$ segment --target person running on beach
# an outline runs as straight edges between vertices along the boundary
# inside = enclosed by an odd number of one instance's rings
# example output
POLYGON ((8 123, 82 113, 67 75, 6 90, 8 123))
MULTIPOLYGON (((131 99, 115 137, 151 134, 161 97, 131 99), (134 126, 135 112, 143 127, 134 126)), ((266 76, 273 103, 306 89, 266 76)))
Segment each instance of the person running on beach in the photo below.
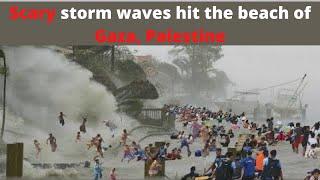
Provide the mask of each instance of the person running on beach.
POLYGON ((81 123, 79 130, 80 128, 80 132, 85 133, 86 133, 86 125, 85 125, 87 121, 87 118, 85 117, 83 117, 83 120, 82 125, 81 123))
POLYGON ((221 148, 217 148, 216 151, 216 158, 212 164, 207 170, 205 173, 205 175, 210 176, 210 177, 213 176, 217 167, 220 167, 220 164, 221 166, 223 159, 226 157, 222 155, 222 150, 221 148))
POLYGON ((107 121, 103 121, 103 123, 104 123, 106 127, 108 127, 112 134, 112 138, 114 138, 115 131, 117 127, 116 125, 109 120, 107 121))
POLYGON ((261 176, 263 169, 263 162, 266 157, 268 157, 268 151, 262 148, 259 148, 259 150, 256 155, 256 164, 255 169, 256 167, 256 172, 258 173, 258 177, 262 177, 261 176))
POLYGON ((181 142, 180 149, 184 148, 182 147, 187 147, 188 157, 191 156, 191 153, 189 145, 188 139, 185 135, 181 137, 181 142))
POLYGON ((49 140, 49 142, 51 147, 51 151, 54 152, 56 151, 57 146, 56 139, 52 134, 51 132, 49 135, 49 137, 46 142, 47 145, 49 140))
POLYGON ((242 172, 241 159, 241 154, 239 153, 237 153, 235 157, 234 157, 231 165, 232 165, 233 170, 233 174, 232 179, 235 180, 240 180, 242 172))
POLYGON ((86 145, 88 146, 87 150, 88 150, 93 146, 94 146, 96 139, 96 137, 92 137, 92 138, 88 144, 86 145))
POLYGON ((232 156, 233 156, 231 152, 227 152, 225 158, 222 159, 219 166, 216 167, 215 172, 215 180, 232 180, 233 176, 234 168, 233 170, 232 161, 232 156))
POLYGON ((95 156, 94 159, 95 164, 94 165, 94 180, 97 180, 102 179, 102 170, 101 163, 99 161, 98 156, 95 156))
POLYGON ((36 158, 38 159, 41 151, 40 144, 37 140, 34 140, 34 143, 36 151, 36 158))
POLYGON ((102 138, 98 140, 98 143, 96 149, 100 156, 103 158, 103 156, 102 143, 103 139, 102 138))
POLYGON ((109 178, 111 180, 116 180, 117 179, 116 176, 115 170, 117 169, 113 168, 110 173, 109 178))
POLYGON ((128 163, 135 158, 131 151, 130 146, 128 145, 124 145, 124 149, 123 152, 124 154, 122 159, 121 160, 122 163, 124 160, 128 160, 128 163))
POLYGON ((100 134, 96 134, 98 135, 96 136, 94 145, 96 146, 96 150, 101 157, 103 157, 102 145, 102 141, 103 143, 104 141, 101 136, 100 134))
POLYGON ((126 145, 128 136, 127 130, 125 129, 124 129, 122 134, 121 135, 120 145, 126 145))
MULTIPOLYGON (((88 149, 87 147, 88 151, 92 146, 96 146, 94 147, 98 148, 99 144, 100 143, 104 142, 100 134, 98 134, 94 137, 92 137, 92 138, 88 144, 87 143, 88 149)), ((98 150, 97 151, 98 153, 98 150)))
POLYGON ((302 134, 303 136, 303 130, 301 126, 300 128, 300 123, 296 123, 296 127, 293 132, 294 132, 294 138, 293 147, 294 153, 295 151, 298 155, 299 151, 299 146, 301 143, 303 138, 302 134))
POLYGON ((59 121, 59 122, 63 127, 65 123, 64 117, 66 117, 64 113, 62 112, 61 111, 58 117, 59 121))
POLYGON ((272 130, 273 130, 273 125, 274 125, 273 121, 273 117, 271 117, 271 118, 266 120, 267 122, 267 126, 269 131, 272 130))
POLYGON ((199 131, 200 133, 201 126, 197 121, 193 121, 193 123, 191 125, 192 135, 194 139, 198 137, 199 135, 199 131))
POLYGON ((271 152, 270 150, 270 157, 265 159, 263 163, 264 164, 263 173, 262 171, 262 176, 261 180, 283 180, 283 175, 281 165, 279 160, 277 159, 276 158, 277 152, 276 150, 272 150, 271 152))
POLYGON ((81 139, 80 131, 78 132, 77 133, 75 142, 78 143, 82 140, 81 139))
POLYGON ((309 137, 308 138, 306 150, 305 155, 305 157, 309 157, 309 158, 311 157, 315 159, 316 158, 316 154, 314 150, 316 148, 317 144, 317 140, 315 136, 315 133, 311 132, 309 137))
POLYGON ((241 164, 243 168, 242 175, 241 174, 242 180, 254 180, 255 178, 255 159, 252 158, 252 151, 248 151, 250 152, 247 152, 247 157, 242 160, 241 163, 241 164))
POLYGON ((203 126, 200 130, 200 134, 202 141, 203 144, 205 144, 209 138, 209 131, 208 126, 203 126))
POLYGON ((303 156, 307 155, 306 154, 307 149, 308 141, 310 134, 311 130, 310 132, 310 127, 308 126, 304 126, 303 129, 303 136, 301 144, 302 144, 303 150, 303 156))
POLYGON ((190 169, 190 173, 189 173, 184 176, 183 176, 181 180, 185 180, 194 179, 195 177, 199 177, 200 175, 194 171, 196 171, 195 165, 194 167, 193 165, 190 169))

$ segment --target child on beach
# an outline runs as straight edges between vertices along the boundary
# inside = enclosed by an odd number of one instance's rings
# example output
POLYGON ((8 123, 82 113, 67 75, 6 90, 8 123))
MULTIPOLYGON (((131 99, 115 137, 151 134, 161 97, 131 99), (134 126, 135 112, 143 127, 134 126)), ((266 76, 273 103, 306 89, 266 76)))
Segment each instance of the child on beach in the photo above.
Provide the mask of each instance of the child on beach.
POLYGON ((80 131, 78 132, 77 133, 75 142, 78 143, 82 140, 81 139, 80 131))

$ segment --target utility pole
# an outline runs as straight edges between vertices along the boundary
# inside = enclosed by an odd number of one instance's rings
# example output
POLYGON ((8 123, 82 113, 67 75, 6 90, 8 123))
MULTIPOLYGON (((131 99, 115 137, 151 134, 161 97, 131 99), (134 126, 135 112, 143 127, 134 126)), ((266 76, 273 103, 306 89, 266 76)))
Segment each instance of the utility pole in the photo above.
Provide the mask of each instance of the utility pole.
POLYGON ((115 60, 114 57, 115 59, 114 55, 115 47, 116 46, 112 45, 111 50, 111 71, 114 72, 114 66, 115 68, 114 62, 115 64, 115 60))
POLYGON ((3 51, 3 50, 0 49, 0 58, 2 58, 3 59, 4 67, 3 66, 4 75, 3 92, 3 117, 2 121, 1 134, 1 140, 3 140, 4 131, 5 123, 5 116, 6 112, 5 114, 6 106, 6 82, 7 74, 6 59, 5 55, 3 51))

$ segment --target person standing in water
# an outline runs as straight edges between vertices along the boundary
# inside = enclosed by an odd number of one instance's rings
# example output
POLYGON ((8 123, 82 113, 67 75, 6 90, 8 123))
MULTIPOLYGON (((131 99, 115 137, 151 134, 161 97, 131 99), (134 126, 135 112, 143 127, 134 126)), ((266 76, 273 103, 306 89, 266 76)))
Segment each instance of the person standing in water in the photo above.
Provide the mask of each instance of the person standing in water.
POLYGON ((57 147, 56 139, 52 134, 51 132, 49 135, 49 137, 46 142, 47 145, 49 140, 50 143, 52 153, 53 152, 55 152, 57 147))
POLYGON ((40 144, 37 140, 34 140, 34 144, 36 149, 36 158, 38 159, 41 151, 40 144))
POLYGON ((65 123, 64 117, 66 117, 64 113, 63 115, 63 111, 62 113, 61 111, 58 117, 59 118, 59 122, 63 127, 65 123))

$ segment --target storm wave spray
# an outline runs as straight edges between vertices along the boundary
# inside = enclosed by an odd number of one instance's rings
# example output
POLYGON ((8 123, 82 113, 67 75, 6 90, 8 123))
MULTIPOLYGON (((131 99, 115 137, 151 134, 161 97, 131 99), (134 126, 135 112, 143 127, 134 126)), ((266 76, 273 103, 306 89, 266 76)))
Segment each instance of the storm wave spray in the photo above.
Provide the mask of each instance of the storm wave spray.
POLYGON ((17 126, 20 134, 5 133, 5 139, 10 142, 17 141, 25 143, 25 157, 32 158, 35 162, 34 156, 35 152, 33 142, 34 138, 38 140, 43 148, 39 161, 53 161, 57 162, 76 161, 84 160, 92 157, 95 152, 86 150, 86 143, 99 132, 105 140, 107 145, 116 142, 111 138, 109 130, 102 123, 103 120, 110 120, 119 127, 118 133, 124 128, 131 126, 136 123, 136 121, 115 112, 117 107, 114 96, 103 86, 91 80, 92 73, 64 57, 63 55, 46 48, 37 48, 36 47, 9 47, 5 48, 6 57, 9 70, 7 93, 8 118, 7 120, 6 129, 17 132, 17 126), (82 135, 82 143, 75 143, 76 134, 82 121, 82 117, 88 117, 87 133, 82 135), (57 139, 58 148, 56 153, 50 152, 50 147, 45 143, 49 133, 52 133, 57 139), (59 112, 66 114, 66 125, 62 127, 59 123, 58 118, 59 112))

